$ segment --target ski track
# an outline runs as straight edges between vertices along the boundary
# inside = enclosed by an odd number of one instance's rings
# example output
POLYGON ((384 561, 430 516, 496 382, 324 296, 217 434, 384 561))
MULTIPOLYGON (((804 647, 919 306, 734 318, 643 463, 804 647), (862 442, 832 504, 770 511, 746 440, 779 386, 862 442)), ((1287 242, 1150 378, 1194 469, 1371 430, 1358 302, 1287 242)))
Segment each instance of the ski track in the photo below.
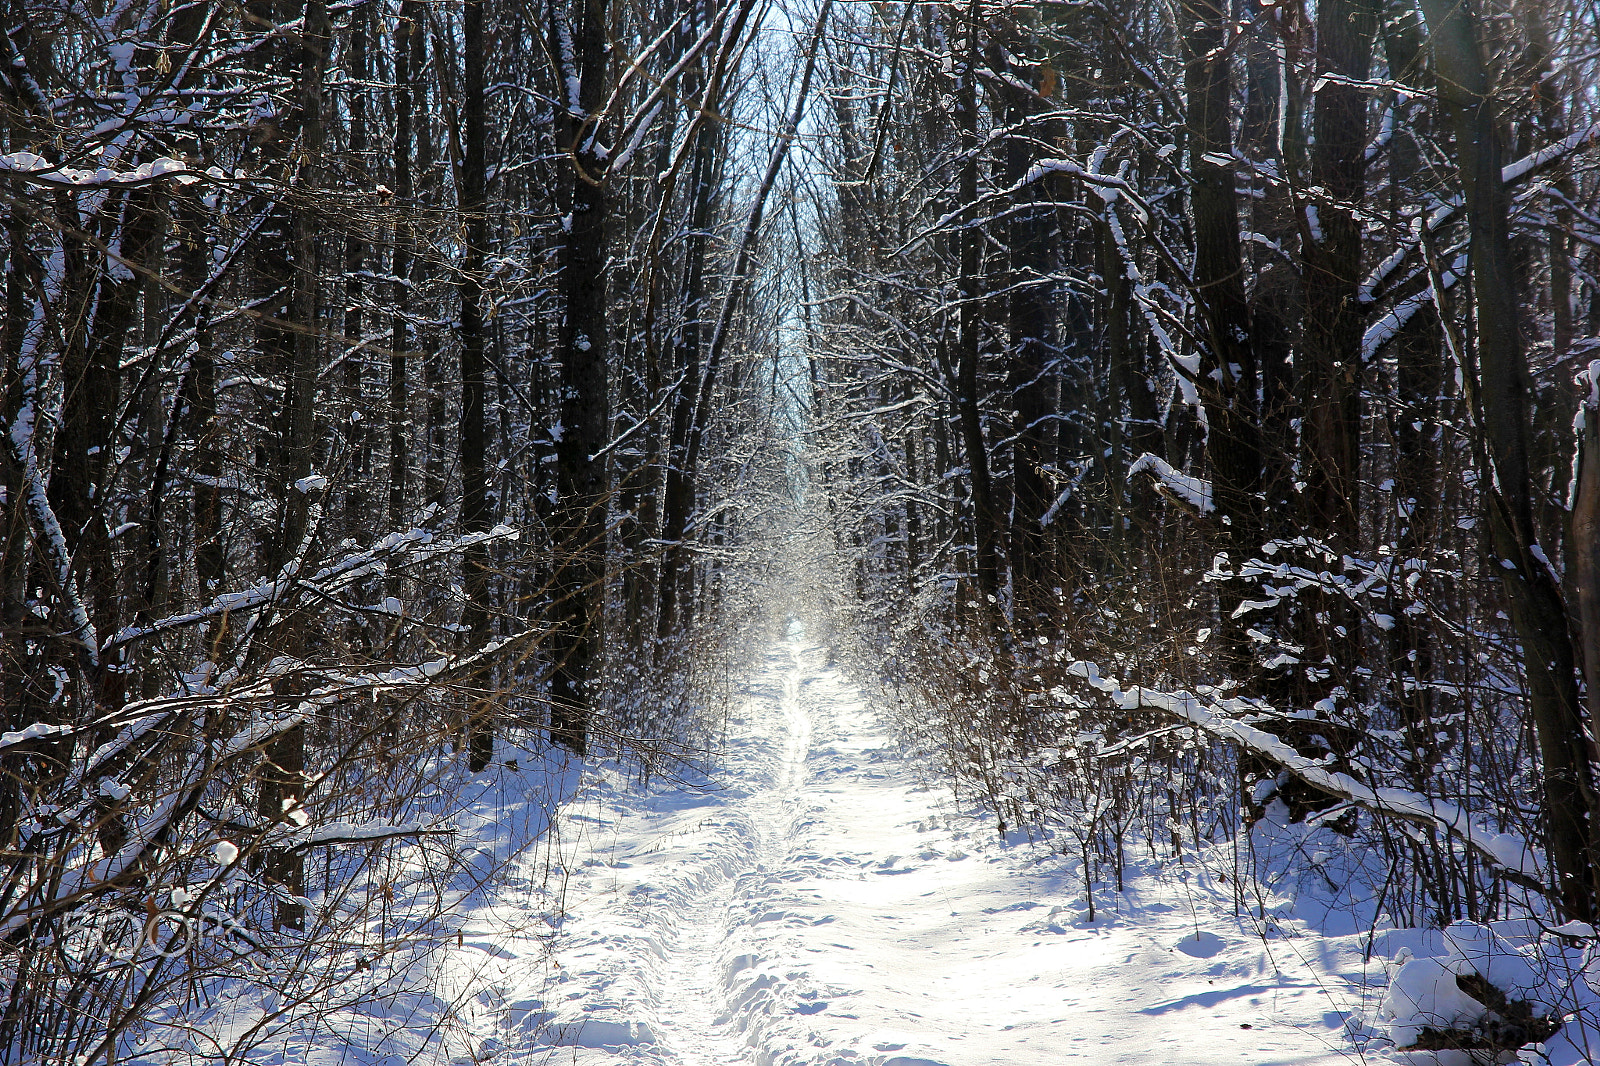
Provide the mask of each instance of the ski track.
MULTIPOLYGON (((676 1066, 973 1066, 1059 1062, 1325 1064, 1349 1061, 1344 1021, 1370 983, 1351 943, 1260 940, 1210 900, 1194 904, 1189 877, 1147 878, 1119 896, 1102 887, 1098 920, 1090 923, 1074 864, 1026 842, 1008 843, 923 781, 881 717, 796 629, 774 647, 729 726, 725 767, 710 788, 660 782, 641 790, 597 771, 565 817, 566 832, 583 831, 566 894, 568 914, 553 942, 515 933, 481 943, 475 973, 493 986, 475 999, 473 1061, 676 1066)), ((491 903, 492 923, 507 930, 533 926, 510 895, 491 903)))

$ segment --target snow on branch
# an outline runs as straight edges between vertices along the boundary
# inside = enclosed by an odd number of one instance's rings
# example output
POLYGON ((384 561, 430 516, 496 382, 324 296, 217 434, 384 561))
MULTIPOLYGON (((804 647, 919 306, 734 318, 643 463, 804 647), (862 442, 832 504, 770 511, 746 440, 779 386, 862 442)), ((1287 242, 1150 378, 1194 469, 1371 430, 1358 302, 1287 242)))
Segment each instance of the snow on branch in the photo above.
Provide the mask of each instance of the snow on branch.
MULTIPOLYGON (((1413 240, 1403 244, 1378 264, 1361 285, 1359 298, 1362 303, 1369 304, 1376 301, 1384 284, 1410 255, 1421 247, 1423 236, 1437 231, 1458 214, 1464 203, 1458 195, 1441 202, 1425 220, 1418 220, 1413 240)), ((1600 123, 1594 123, 1504 166, 1501 171, 1502 183, 1512 185, 1548 164, 1600 138, 1600 123)), ((1373 330, 1368 330, 1369 343, 1373 330)))
MULTIPOLYGON (((1423 308, 1434 303, 1437 298, 1432 285, 1425 289, 1399 302, 1365 330, 1362 342, 1362 364, 1369 364, 1384 346, 1396 337, 1410 320, 1423 308)), ((1450 267, 1441 272, 1440 285, 1447 289, 1453 287, 1467 272, 1467 252, 1462 252, 1452 262, 1450 267)))
MULTIPOLYGON (((492 642, 471 654, 349 673, 293 663, 228 691, 169 697, 127 705, 115 716, 130 725, 120 737, 91 753, 71 780, 79 796, 77 803, 50 814, 52 827, 92 825, 100 791, 87 787, 140 730, 180 714, 193 720, 227 721, 245 716, 238 729, 218 746, 212 757, 192 759, 182 770, 179 779, 130 826, 121 847, 108 857, 88 858, 48 874, 51 882, 17 898, 27 900, 0 915, 0 941, 42 918, 77 907, 85 898, 116 890, 119 880, 136 873, 151 850, 173 839, 174 827, 195 812, 221 765, 260 750, 326 708, 382 693, 408 689, 424 691, 470 674, 510 648, 539 635, 531 630, 492 642), (305 695, 287 696, 274 691, 273 682, 291 674, 313 683, 305 695)), ((290 828, 280 844, 291 849, 455 832, 445 824, 339 823, 290 828)))
POLYGON ((1182 473, 1165 460, 1151 453, 1144 453, 1128 467, 1128 477, 1147 471, 1168 494, 1181 500, 1203 515, 1214 511, 1213 492, 1211 482, 1182 473))
POLYGON ((1509 184, 1519 180, 1535 170, 1587 144, 1600 139, 1600 121, 1573 132, 1567 136, 1507 165, 1502 168, 1502 181, 1509 184))
POLYGON ((120 631, 107 641, 104 650, 109 652, 159 633, 200 623, 225 615, 240 618, 284 601, 298 589, 325 596, 341 590, 370 575, 386 572, 395 560, 422 561, 459 552, 473 546, 499 540, 517 540, 518 530, 503 524, 489 530, 441 540, 433 531, 423 526, 390 534, 367 550, 354 553, 303 578, 285 573, 247 589, 220 595, 205 607, 120 631))
POLYGON ((335 821, 324 825, 296 830, 269 842, 276 846, 283 846, 291 850, 303 850, 317 847, 351 843, 371 843, 384 840, 411 837, 452 835, 458 831, 454 825, 427 823, 417 821, 401 824, 367 823, 354 823, 346 821, 335 821))
POLYGON ((119 171, 104 167, 89 169, 57 165, 32 152, 21 151, 0 155, 0 176, 11 176, 32 184, 63 189, 124 188, 146 185, 169 177, 181 184, 191 184, 205 177, 222 178, 222 172, 214 168, 205 172, 196 172, 181 160, 163 156, 129 171, 119 171))
POLYGON ((1506 880, 1537 890, 1542 888, 1526 841, 1476 825, 1468 811, 1458 805, 1407 789, 1369 786, 1349 774, 1328 768, 1322 761, 1302 755, 1288 742, 1252 723, 1275 717, 1278 713, 1264 703, 1235 697, 1219 699, 1196 696, 1183 690, 1169 692, 1136 685, 1124 688, 1115 677, 1104 675, 1096 664, 1080 660, 1070 663, 1067 670, 1109 697, 1120 711, 1151 709, 1169 714, 1220 740, 1238 745, 1280 767, 1328 795, 1382 815, 1426 825, 1458 838, 1506 880))
POLYGON ((371 843, 388 840, 429 836, 450 836, 459 832, 458 827, 448 822, 415 820, 404 823, 333 821, 320 825, 299 827, 279 821, 249 820, 222 816, 202 808, 197 808, 198 812, 219 829, 230 833, 251 835, 258 838, 261 845, 293 851, 352 843, 371 843))
POLYGON ((80 594, 74 573, 72 555, 65 538, 65 533, 49 500, 45 479, 39 469, 34 432, 34 408, 31 400, 23 405, 7 435, 23 477, 26 506, 43 538, 36 541, 49 561, 49 571, 73 628, 73 635, 81 646, 89 665, 96 666, 99 662, 98 638, 80 594))
POLYGON ((56 725, 40 722, 36 722, 19 730, 0 733, 0 749, 10 748, 30 741, 46 737, 59 736, 74 732, 75 728, 69 725, 56 725))

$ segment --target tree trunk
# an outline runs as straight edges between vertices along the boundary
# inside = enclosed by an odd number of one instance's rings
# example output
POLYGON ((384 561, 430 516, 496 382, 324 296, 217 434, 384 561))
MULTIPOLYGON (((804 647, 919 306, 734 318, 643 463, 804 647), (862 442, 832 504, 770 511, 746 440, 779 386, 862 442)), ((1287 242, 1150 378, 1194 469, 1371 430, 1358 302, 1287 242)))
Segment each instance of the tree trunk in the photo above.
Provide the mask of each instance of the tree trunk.
MULTIPOLYGON (((0 484, 4 485, 5 501, 0 507, 0 731, 15 731, 37 719, 32 714, 36 704, 37 644, 28 638, 25 625, 29 615, 27 593, 29 536, 23 465, 13 448, 0 443, 0 484)), ((28 310, 28 284, 32 269, 21 205, 12 202, 5 214, 4 316, 0 316, 0 430, 10 438, 23 407, 26 388, 22 353, 28 310)), ((27 757, 8 753, 0 755, 0 848, 15 849, 17 820, 23 799, 21 764, 27 757)), ((22 148, 17 134, 8 129, 7 116, 0 112, 0 142, 8 152, 22 148)))
MULTIPOLYGON (((986 603, 979 610, 999 612, 999 517, 996 513, 989 458, 981 421, 980 363, 981 281, 979 277, 982 230, 969 223, 959 233, 959 324, 952 390, 966 462, 971 497, 974 543, 974 573, 978 597, 986 603)), ((955 115, 958 137, 957 209, 971 210, 977 201, 979 144, 978 125, 977 63, 981 54, 982 15, 979 0, 971 0, 966 16, 964 51, 956 57, 955 115)))
POLYGON ((607 0, 580 0, 575 6, 576 26, 566 26, 567 12, 553 5, 553 54, 563 57, 559 80, 570 93, 558 115, 557 147, 568 157, 566 200, 571 221, 561 248, 561 289, 564 312, 555 347, 561 363, 561 437, 557 446, 557 500, 555 520, 555 558, 550 729, 551 738, 579 755, 586 750, 596 682, 604 590, 607 501, 603 461, 595 457, 605 443, 609 420, 607 384, 609 339, 605 268, 607 237, 606 159, 599 146, 597 126, 608 83, 606 46, 607 0))
POLYGON ((1585 398, 1582 413, 1583 420, 1575 466, 1574 492, 1571 502, 1568 563, 1571 573, 1571 585, 1577 592, 1576 614, 1581 641, 1582 663, 1586 697, 1585 708, 1589 722, 1600 720, 1600 403, 1592 396, 1585 398))
MULTIPOLYGON (((1413 559, 1437 541, 1439 487, 1436 436, 1440 426, 1440 403, 1445 384, 1439 310, 1430 302, 1417 310, 1392 343, 1396 364, 1395 403, 1390 421, 1395 450, 1392 497, 1396 511, 1396 543, 1401 560, 1413 559)), ((1417 784, 1422 786, 1425 769, 1437 760, 1438 743, 1434 721, 1437 696, 1433 687, 1433 652, 1427 628, 1416 616, 1404 610, 1399 583, 1394 583, 1396 627, 1392 639, 1391 667, 1397 704, 1405 714, 1408 746, 1418 755, 1413 770, 1417 784)), ((1407 238, 1409 227, 1399 209, 1422 192, 1416 186, 1421 166, 1421 146, 1430 126, 1424 108, 1413 101, 1408 115, 1396 115, 1397 128, 1390 146, 1390 225, 1398 240, 1407 238)), ((1390 77, 1427 94, 1433 90, 1422 61, 1422 25, 1412 3, 1392 2, 1384 20, 1384 45, 1390 77)))
MULTIPOLYGON (((281 164, 288 196, 294 198, 281 208, 286 230, 271 280, 284 295, 285 323, 268 327, 275 355, 287 361, 280 366, 285 389, 274 488, 282 494, 279 526, 267 563, 274 574, 294 565, 309 532, 311 494, 295 484, 311 474, 315 439, 315 397, 319 365, 317 230, 313 192, 318 182, 317 166, 324 146, 322 88, 331 46, 331 30, 323 0, 308 0, 302 7, 303 26, 295 59, 296 93, 291 112, 282 116, 278 128, 286 143, 277 147, 286 154, 281 164)), ((260 775, 258 811, 264 818, 293 822, 305 794, 305 726, 294 726, 268 745, 260 775)), ((274 847, 263 853, 263 876, 294 898, 279 898, 275 918, 279 927, 302 928, 305 922, 303 853, 274 847)), ((304 636, 296 619, 289 618, 276 651, 292 656, 302 654, 304 636)))
MULTIPOLYGON (((485 460, 485 327, 482 303, 482 283, 487 242, 483 0, 467 0, 464 6, 462 127, 463 156, 460 174, 458 207, 464 223, 465 245, 458 290, 460 305, 461 424, 459 434, 459 463, 462 486, 460 517, 463 533, 487 532, 491 523, 485 460)), ((481 545, 467 549, 461 557, 466 604, 463 621, 475 645, 484 641, 489 629, 487 549, 481 545)), ((471 714, 468 726, 469 766, 473 773, 484 769, 493 758, 492 699, 480 702, 471 714)))
MULTIPOLYGON (((388 446, 388 524, 391 529, 400 528, 406 505, 406 485, 409 474, 409 406, 407 386, 408 357, 412 348, 407 309, 412 291, 407 279, 412 269, 413 224, 406 214, 414 207, 415 187, 411 155, 413 136, 413 77, 421 73, 413 70, 413 54, 421 52, 425 38, 421 21, 424 16, 420 0, 404 0, 400 7, 393 38, 393 61, 396 86, 394 98, 395 124, 392 173, 396 205, 391 270, 394 306, 389 361, 388 446)), ((391 579, 390 595, 398 595, 398 588, 391 579)))
MULTIPOLYGON (((1310 527, 1348 550, 1357 534, 1361 348, 1365 313, 1359 301, 1361 228, 1356 216, 1365 196, 1366 88, 1339 80, 1325 80, 1316 93, 1311 175, 1317 198, 1306 205, 1308 234, 1303 242, 1304 330, 1301 340, 1300 398, 1303 450, 1302 467, 1304 511, 1310 527)), ((1317 75, 1361 82, 1368 77, 1377 13, 1368 0, 1322 0, 1317 13, 1317 75)))
POLYGON ((1480 456, 1492 544, 1514 628, 1521 643, 1533 720, 1542 760, 1545 831, 1559 898, 1568 917, 1584 921, 1595 920, 1597 893, 1593 832, 1595 794, 1585 718, 1579 699, 1574 653, 1559 585, 1535 532, 1531 491, 1529 406, 1530 376, 1519 327, 1519 298, 1509 233, 1509 197, 1501 176, 1503 150, 1477 29, 1467 5, 1446 0, 1424 0, 1421 5, 1431 35, 1441 110, 1455 133, 1456 158, 1468 214, 1473 292, 1477 310, 1477 367, 1462 367, 1480 435, 1480 456))
MULTIPOLYGON (((361 343, 366 323, 363 306, 370 248, 362 228, 352 228, 346 236, 343 265, 345 310, 343 328, 345 340, 341 431, 348 449, 344 460, 343 533, 360 541, 362 528, 367 524, 367 480, 370 462, 370 436, 365 422, 364 387, 367 351, 361 343)), ((358 182, 368 184, 369 139, 366 90, 358 84, 347 96, 349 164, 358 182)), ((364 5, 351 13, 348 65, 352 77, 359 83, 369 78, 368 34, 372 8, 364 5)))
MULTIPOLYGON (((1366 107, 1368 90, 1357 84, 1368 78, 1378 13, 1372 0, 1321 0, 1317 6, 1315 72, 1321 84, 1315 93, 1310 191, 1304 206, 1301 280, 1304 299, 1303 326, 1297 362, 1301 432, 1302 515, 1307 531, 1329 543, 1336 553, 1357 550, 1359 505, 1361 350, 1366 314, 1358 293, 1361 277, 1361 223, 1356 219, 1365 197, 1366 107)), ((1310 707, 1335 694, 1356 667, 1359 616, 1344 596, 1306 589, 1296 605, 1296 642, 1306 647, 1291 691, 1300 707, 1310 707)))
POLYGON ((1268 525, 1291 522, 1294 514, 1295 446, 1291 422, 1296 413, 1291 362, 1297 324, 1304 319, 1300 276, 1291 257, 1299 236, 1292 186, 1297 181, 1304 162, 1299 127, 1299 78, 1290 56, 1303 15, 1298 5, 1267 5, 1250 0, 1251 27, 1245 42, 1247 80, 1245 106, 1240 132, 1240 148, 1254 160, 1274 166, 1278 178, 1253 182, 1260 195, 1250 202, 1251 228, 1271 243, 1251 242, 1247 253, 1253 261, 1251 300, 1252 342, 1260 374, 1264 516, 1268 525))
MULTIPOLYGON (((1055 496, 1043 468, 1050 462, 1049 443, 1054 434, 1055 394, 1055 286, 1051 283, 1054 210, 1041 203, 1043 182, 1026 186, 1009 224, 1010 271, 1007 313, 1011 348, 1006 380, 1013 411, 1011 462, 1012 501, 1007 557, 1014 578, 1014 616, 1019 624, 1030 623, 1049 611, 1058 563, 1051 548, 1057 541, 1041 523, 1055 496)), ((1005 124, 1013 130, 1004 143, 1004 175, 1007 187, 1023 180, 1038 154, 1033 145, 1044 131, 1030 131, 1025 125, 1035 109, 1033 94, 1008 83, 1003 90, 1005 124)), ((998 56, 994 65, 1003 72, 1007 65, 998 56)), ((1013 77, 1025 76, 1026 71, 1011 71, 1013 77)))
POLYGON ((668 654, 666 643, 678 625, 686 589, 692 588, 691 556, 685 543, 695 503, 695 472, 689 465, 690 436, 694 428, 701 372, 701 334, 709 309, 704 278, 707 239, 715 188, 713 178, 714 152, 721 139, 717 126, 709 123, 700 126, 691 172, 689 233, 685 242, 680 324, 674 334, 672 371, 683 376, 674 403, 667 451, 661 535, 662 551, 658 588, 657 636, 662 642, 657 653, 668 654))
MULTIPOLYGON (((1244 290, 1239 220, 1235 197, 1229 112, 1231 92, 1228 7, 1214 0, 1184 0, 1181 19, 1190 28, 1184 43, 1190 166, 1190 203, 1195 240, 1194 275, 1203 349, 1196 384, 1209 422, 1206 441, 1217 517, 1224 527, 1222 538, 1235 565, 1257 548, 1262 522, 1260 492, 1262 481, 1255 356, 1251 345, 1252 321, 1244 290)), ((1234 582, 1223 582, 1218 589, 1225 636, 1240 628, 1230 620, 1242 594, 1234 582)), ((1231 669, 1243 668, 1249 650, 1241 634, 1230 639, 1231 669)))

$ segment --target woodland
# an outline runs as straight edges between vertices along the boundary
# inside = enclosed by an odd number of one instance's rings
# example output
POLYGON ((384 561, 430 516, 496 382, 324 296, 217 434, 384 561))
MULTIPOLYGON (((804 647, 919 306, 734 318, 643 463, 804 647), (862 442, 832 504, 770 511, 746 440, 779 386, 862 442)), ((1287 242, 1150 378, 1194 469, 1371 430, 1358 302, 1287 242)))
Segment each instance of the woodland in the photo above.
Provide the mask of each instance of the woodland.
POLYGON ((1115 882, 1133 851, 1171 857, 1273 818, 1360 841, 1384 870, 1378 909, 1405 926, 1534 914, 1552 924, 1600 922, 1600 341, 1600 13, 1589 0, 229 0, 5 0, 0 9, 0 543, 0 1062, 108 1063, 173 1012, 226 986, 273 988, 288 1012, 357 991, 378 942, 426 945, 448 904, 451 784, 486 769, 612 758, 646 776, 715 757, 724 678, 782 594, 815 597, 858 675, 903 709, 905 739, 1006 829, 1054 833, 1115 882))

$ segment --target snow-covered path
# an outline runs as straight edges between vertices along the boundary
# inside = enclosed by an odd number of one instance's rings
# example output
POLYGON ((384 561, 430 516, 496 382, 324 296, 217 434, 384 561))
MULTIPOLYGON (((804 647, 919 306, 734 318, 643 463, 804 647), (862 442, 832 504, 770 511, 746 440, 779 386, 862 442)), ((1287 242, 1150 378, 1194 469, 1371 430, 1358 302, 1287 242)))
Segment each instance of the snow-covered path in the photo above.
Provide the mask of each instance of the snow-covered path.
POLYGON ((1361 974, 1348 971, 1350 955, 1336 940, 1316 939, 1317 959, 1304 959, 1294 939, 1255 940, 1214 902, 1193 902, 1189 877, 1149 878, 1104 901, 1091 924, 1073 865, 1035 846, 998 841, 995 831, 953 808, 946 790, 927 787, 891 738, 886 722, 796 629, 775 645, 730 726, 725 770, 710 789, 658 783, 639 791, 602 779, 567 812, 567 827, 584 827, 583 853, 567 887, 568 916, 554 944, 556 966, 532 965, 533 942, 502 938, 492 951, 502 967, 494 1003, 475 1023, 491 1061, 687 1066, 967 1066, 1069 1062, 1311 1064, 1345 1061, 1344 1012, 1361 974))

